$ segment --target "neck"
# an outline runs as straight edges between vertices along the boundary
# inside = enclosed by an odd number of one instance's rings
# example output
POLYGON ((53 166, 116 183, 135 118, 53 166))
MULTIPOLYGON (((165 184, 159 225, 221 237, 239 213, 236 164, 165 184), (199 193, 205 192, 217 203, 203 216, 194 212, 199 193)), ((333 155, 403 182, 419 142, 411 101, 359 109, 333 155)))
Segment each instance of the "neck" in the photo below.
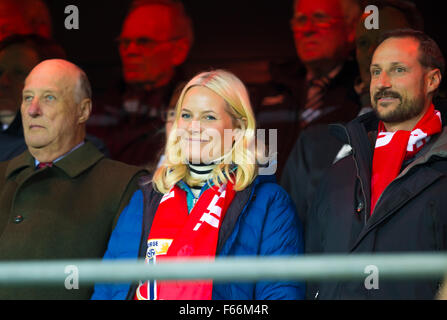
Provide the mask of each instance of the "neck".
POLYGON ((423 111, 420 114, 413 118, 405 121, 396 123, 384 122, 384 126, 387 132, 395 132, 401 130, 408 131, 412 131, 420 120, 421 120, 427 111, 431 104, 431 100, 425 104, 423 111))
POLYGON ((191 177, 195 179, 206 180, 208 179, 213 169, 215 168, 216 164, 206 164, 208 165, 202 164, 191 164, 189 163, 188 165, 191 177))

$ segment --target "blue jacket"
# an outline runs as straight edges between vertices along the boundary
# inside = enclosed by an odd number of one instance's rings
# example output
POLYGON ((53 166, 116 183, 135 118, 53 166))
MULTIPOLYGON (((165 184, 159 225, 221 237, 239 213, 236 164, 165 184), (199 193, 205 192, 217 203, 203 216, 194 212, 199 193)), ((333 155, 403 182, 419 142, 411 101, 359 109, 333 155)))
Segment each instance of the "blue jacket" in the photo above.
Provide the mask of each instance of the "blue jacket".
MULTIPOLYGON (((258 176, 250 187, 236 193, 232 203, 228 209, 219 232, 216 256, 247 256, 294 255, 303 254, 303 237, 301 224, 297 219, 294 207, 287 193, 278 185, 274 181, 274 177, 258 176)), ((143 212, 148 212, 145 203, 154 202, 159 203, 158 198, 154 201, 142 201, 145 197, 140 189, 135 193, 127 207, 123 211, 112 234, 104 259, 128 259, 144 256, 145 247, 140 245, 147 237, 152 221, 148 222, 147 217, 143 217, 143 212)), ((264 281, 255 283, 214 283, 212 297, 216 300, 254 300, 283 299, 292 300, 304 298, 304 284, 295 282, 271 282, 264 281)), ((133 297, 129 292, 132 284, 96 284, 92 299, 104 300, 115 299, 119 300, 133 297)))

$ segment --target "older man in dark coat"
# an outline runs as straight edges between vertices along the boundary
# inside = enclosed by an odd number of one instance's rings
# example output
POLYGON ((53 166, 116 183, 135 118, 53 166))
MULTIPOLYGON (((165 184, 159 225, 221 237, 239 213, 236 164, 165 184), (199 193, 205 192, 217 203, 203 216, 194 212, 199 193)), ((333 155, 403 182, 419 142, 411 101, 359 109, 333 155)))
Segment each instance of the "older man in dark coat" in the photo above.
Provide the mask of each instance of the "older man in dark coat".
MULTIPOLYGON (((85 124, 91 112, 92 105, 90 85, 84 71, 66 60, 55 59, 44 61, 37 65, 26 78, 21 109, 24 133, 27 150, 17 157, 9 161, 0 163, 0 260, 35 260, 100 258, 104 254, 109 236, 119 213, 126 204, 137 187, 138 177, 146 173, 142 169, 107 159, 92 143, 85 141, 85 124)), ((31 285, 18 288, 4 287, 0 288, 0 299, 89 299, 92 288, 85 286, 70 290, 62 284, 48 288, 31 285)))

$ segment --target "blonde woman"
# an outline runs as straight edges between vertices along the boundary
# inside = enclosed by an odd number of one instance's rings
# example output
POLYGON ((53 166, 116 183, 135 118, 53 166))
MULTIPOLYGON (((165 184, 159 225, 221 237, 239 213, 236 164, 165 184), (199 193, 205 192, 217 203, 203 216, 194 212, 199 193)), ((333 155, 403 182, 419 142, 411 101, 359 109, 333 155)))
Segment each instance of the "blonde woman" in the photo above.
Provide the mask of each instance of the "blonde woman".
MULTIPOLYGON (((174 122, 165 149, 165 160, 154 174, 152 180, 142 181, 140 190, 135 193, 129 204, 121 214, 109 243, 105 259, 118 259, 144 257, 149 264, 168 258, 188 256, 192 257, 243 256, 297 255, 302 253, 302 231, 291 202, 285 191, 275 183, 273 176, 264 176, 259 174, 258 158, 259 143, 255 144, 255 120, 246 88, 236 76, 223 69, 198 74, 186 84, 177 102, 174 122)), ((138 285, 96 285, 92 299, 162 299, 166 300, 251 299, 301 299, 304 295, 303 285, 295 282, 215 283, 211 281, 187 282, 140 281, 138 285)))

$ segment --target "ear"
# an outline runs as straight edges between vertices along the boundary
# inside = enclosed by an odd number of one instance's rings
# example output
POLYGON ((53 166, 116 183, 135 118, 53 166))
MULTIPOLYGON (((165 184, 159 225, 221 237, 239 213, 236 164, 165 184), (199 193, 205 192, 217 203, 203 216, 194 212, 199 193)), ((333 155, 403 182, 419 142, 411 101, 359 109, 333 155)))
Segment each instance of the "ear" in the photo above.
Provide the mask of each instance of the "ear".
POLYGON ((429 94, 433 93, 437 90, 440 85, 442 78, 442 77, 441 73, 439 69, 433 69, 427 73, 427 79, 426 83, 427 87, 427 94, 429 94))
POLYGON ((92 109, 92 103, 91 99, 87 98, 86 98, 82 100, 79 106, 79 116, 78 123, 81 123, 79 124, 85 123, 88 119, 91 113, 92 109))
POLYGON ((175 41, 172 53, 172 62, 174 66, 178 66, 182 64, 186 59, 190 49, 191 45, 189 40, 185 37, 186 38, 182 38, 175 41))

